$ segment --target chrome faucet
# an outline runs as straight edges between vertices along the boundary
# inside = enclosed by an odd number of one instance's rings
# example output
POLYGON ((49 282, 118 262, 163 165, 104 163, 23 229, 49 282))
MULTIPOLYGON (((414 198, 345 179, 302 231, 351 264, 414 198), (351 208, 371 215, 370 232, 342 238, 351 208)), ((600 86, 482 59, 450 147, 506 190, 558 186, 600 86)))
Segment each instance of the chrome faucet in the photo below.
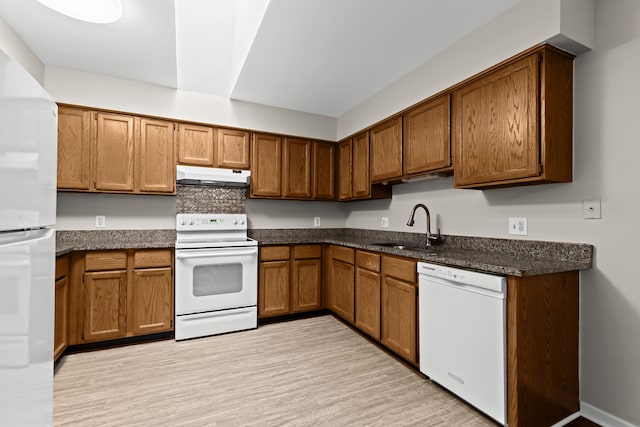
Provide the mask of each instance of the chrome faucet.
POLYGON ((438 228, 438 233, 434 234, 431 233, 430 220, 430 213, 426 205, 422 204, 416 204, 413 208, 409 219, 407 223, 408 226, 413 226, 415 222, 414 218, 416 210, 421 207, 425 210, 426 214, 427 227, 426 236, 426 247, 432 246, 432 244, 438 241, 440 237, 440 231, 438 228))

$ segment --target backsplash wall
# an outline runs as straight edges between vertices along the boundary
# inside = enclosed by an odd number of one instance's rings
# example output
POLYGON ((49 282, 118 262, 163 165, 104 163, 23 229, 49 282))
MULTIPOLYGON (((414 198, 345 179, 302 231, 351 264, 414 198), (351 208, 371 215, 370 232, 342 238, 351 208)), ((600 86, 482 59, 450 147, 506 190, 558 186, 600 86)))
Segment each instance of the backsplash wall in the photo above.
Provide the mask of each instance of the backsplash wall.
POLYGON ((246 212, 246 188, 242 187, 225 187, 202 185, 190 185, 178 184, 176 190, 176 213, 218 213, 241 214, 246 212))

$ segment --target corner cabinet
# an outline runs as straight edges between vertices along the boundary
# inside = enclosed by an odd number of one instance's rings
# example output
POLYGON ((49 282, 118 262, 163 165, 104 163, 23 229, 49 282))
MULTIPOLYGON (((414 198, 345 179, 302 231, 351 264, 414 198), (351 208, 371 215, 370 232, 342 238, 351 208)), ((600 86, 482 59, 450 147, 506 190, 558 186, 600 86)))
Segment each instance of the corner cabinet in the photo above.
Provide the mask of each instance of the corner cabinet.
POLYGON ((370 179, 372 183, 388 181, 401 177, 403 173, 402 168, 403 157, 402 138, 402 117, 398 117, 386 121, 370 130, 370 179))
POLYGON ((484 188, 556 182, 572 182, 572 162, 573 56, 550 46, 542 46, 496 67, 465 83, 454 91, 453 102, 453 133, 455 149, 454 174, 456 188, 484 188))
POLYGON ((391 198, 391 189, 389 185, 372 184, 370 177, 370 132, 363 132, 343 141, 338 144, 338 200, 343 201, 391 198))

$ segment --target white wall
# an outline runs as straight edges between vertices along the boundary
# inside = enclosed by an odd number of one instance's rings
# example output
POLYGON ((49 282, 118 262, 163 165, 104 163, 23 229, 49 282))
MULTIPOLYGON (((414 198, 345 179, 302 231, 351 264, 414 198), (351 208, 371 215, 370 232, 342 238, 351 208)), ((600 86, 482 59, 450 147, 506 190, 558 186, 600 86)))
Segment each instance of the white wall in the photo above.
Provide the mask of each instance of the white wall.
MULTIPOLYGON (((640 65, 640 3, 635 0, 596 0, 594 49, 575 60, 574 149, 574 181, 570 183, 480 191, 454 189, 451 178, 394 186, 392 200, 353 203, 349 209, 347 227, 380 229, 380 216, 389 216, 391 230, 423 232, 426 228, 424 214, 420 212, 414 228, 405 225, 412 206, 419 202, 427 204, 445 234, 507 237, 508 216, 528 217, 529 239, 592 243, 595 247, 594 268, 581 274, 581 400, 597 409, 640 426, 640 334, 640 287, 635 265, 638 261, 638 251, 640 199, 639 195, 640 170, 637 165, 640 157, 640 109, 638 105, 640 65), (582 218, 582 201, 586 199, 602 199, 602 220, 586 220, 582 218)), ((339 119, 339 134, 345 135, 415 102, 416 97, 425 97, 472 72, 530 46, 544 34, 528 23, 537 20, 522 13, 519 20, 511 21, 509 30, 499 26, 493 32, 486 28, 462 41, 441 56, 443 63, 429 63, 339 119)))
POLYGON ((2 18, 0 16, 0 48, 11 57, 25 68, 41 85, 44 84, 44 65, 25 43, 21 40, 2 18))
POLYGON ((246 211, 249 219, 249 224, 250 228, 313 228, 313 221, 314 217, 321 217, 321 224, 320 228, 340 228, 344 227, 347 216, 347 207, 345 203, 330 202, 288 201, 251 199, 247 201, 247 207, 246 211))

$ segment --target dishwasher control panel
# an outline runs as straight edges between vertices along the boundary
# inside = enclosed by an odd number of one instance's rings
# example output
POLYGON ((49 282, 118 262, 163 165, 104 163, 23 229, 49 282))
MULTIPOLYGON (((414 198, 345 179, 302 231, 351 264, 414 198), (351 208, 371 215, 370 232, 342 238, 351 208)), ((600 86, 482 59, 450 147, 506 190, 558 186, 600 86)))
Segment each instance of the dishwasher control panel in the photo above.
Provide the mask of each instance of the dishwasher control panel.
POLYGON ((506 285, 506 278, 504 277, 491 274, 459 269, 451 267, 421 262, 417 263, 417 272, 420 278, 436 277, 451 282, 473 286, 490 290, 497 292, 503 292, 506 285))

